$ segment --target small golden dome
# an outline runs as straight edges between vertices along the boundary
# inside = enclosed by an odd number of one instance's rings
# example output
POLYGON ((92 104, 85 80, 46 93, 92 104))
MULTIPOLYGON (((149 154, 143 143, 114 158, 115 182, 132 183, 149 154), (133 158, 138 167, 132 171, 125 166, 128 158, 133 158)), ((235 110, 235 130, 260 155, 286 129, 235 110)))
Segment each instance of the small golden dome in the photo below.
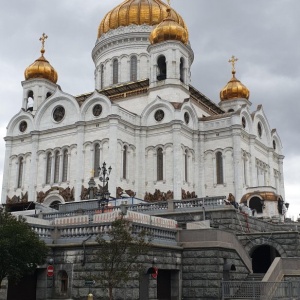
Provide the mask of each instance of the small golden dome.
POLYGON ((25 79, 26 80, 37 78, 41 78, 46 79, 54 83, 56 83, 58 79, 58 75, 56 71, 51 65, 48 60, 44 57, 45 50, 44 48, 44 44, 45 40, 47 37, 44 33, 41 39, 40 37, 40 39, 42 42, 41 57, 36 60, 31 65, 27 67, 24 73, 25 79))
MULTIPOLYGON (((109 12, 106 15, 101 22, 98 29, 98 39, 103 34, 107 33, 110 29, 115 29, 121 26, 128 26, 132 24, 141 25, 145 24, 152 26, 157 25, 163 21, 168 15, 167 11, 168 5, 160 0, 125 0, 120 4, 109 12)), ((185 23, 182 18, 175 10, 171 9, 171 16, 174 20, 186 30, 187 28, 185 23)))
POLYGON ((169 40, 175 40, 180 41, 184 44, 188 44, 188 31, 174 20, 171 16, 171 10, 169 7, 167 10, 168 14, 167 18, 166 18, 159 24, 154 28, 149 37, 150 43, 154 44, 169 40))
POLYGON ((235 70, 235 62, 239 59, 236 59, 233 55, 232 58, 229 62, 232 63, 232 77, 230 81, 227 84, 220 92, 220 99, 223 101, 235 99, 240 98, 249 100, 250 92, 247 87, 240 82, 235 76, 236 71, 235 70))

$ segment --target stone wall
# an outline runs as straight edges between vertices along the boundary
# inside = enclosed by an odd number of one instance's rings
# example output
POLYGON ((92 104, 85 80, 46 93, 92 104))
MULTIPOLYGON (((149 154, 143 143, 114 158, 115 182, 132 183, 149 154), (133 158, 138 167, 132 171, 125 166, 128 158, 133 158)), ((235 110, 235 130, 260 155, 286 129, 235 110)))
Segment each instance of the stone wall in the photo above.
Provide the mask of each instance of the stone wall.
POLYGON ((212 299, 216 300, 221 298, 221 281, 225 274, 223 270, 224 266, 224 258, 225 258, 236 267, 236 271, 229 272, 230 280, 244 280, 247 276, 249 272, 235 251, 231 251, 224 249, 191 249, 183 252, 182 266, 182 286, 183 292, 182 299, 197 300, 201 299, 205 300, 212 299))

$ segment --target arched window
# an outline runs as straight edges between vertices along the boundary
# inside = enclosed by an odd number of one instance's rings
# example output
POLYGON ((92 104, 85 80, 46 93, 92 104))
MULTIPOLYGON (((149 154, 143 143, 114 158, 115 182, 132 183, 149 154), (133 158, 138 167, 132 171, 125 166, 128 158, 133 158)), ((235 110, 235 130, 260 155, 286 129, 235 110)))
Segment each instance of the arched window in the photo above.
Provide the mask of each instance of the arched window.
POLYGON ((158 148, 157 151, 157 181, 159 181, 163 180, 163 150, 162 148, 158 148))
POLYGON ((185 165, 184 174, 185 182, 188 182, 188 152, 186 149, 185 154, 185 165))
POLYGON ((51 92, 47 92, 46 97, 46 99, 50 97, 52 94, 51 92))
POLYGON ((47 156, 46 161, 47 159, 46 164, 46 184, 50 184, 51 176, 51 168, 52 160, 51 153, 48 153, 47 156))
POLYGON ((68 275, 66 271, 63 270, 59 271, 58 276, 58 277, 60 289, 60 293, 65 294, 67 293, 68 289, 68 275))
POLYGON ((99 176, 99 172, 98 169, 100 165, 100 146, 97 142, 97 144, 95 144, 94 149, 94 176, 97 177, 99 176))
POLYGON ((100 67, 100 89, 103 89, 104 87, 104 67, 102 64, 100 67))
POLYGON ((118 82, 118 61, 119 60, 115 59, 113 61, 113 84, 117 84, 118 82))
POLYGON ((16 187, 21 188, 22 186, 23 176, 24 162, 23 157, 20 157, 19 159, 18 174, 18 186, 16 187))
POLYGON ((126 175, 127 171, 127 151, 128 153, 127 149, 127 146, 124 146, 123 151, 123 178, 126 179, 127 177, 126 175))
POLYGON ((182 57, 180 60, 180 81, 183 82, 184 82, 184 60, 182 57))
POLYGON ((165 56, 160 56, 157 61, 158 69, 158 73, 157 80, 162 81, 160 80, 165 80, 167 77, 167 71, 166 60, 165 56))
POLYGON ((130 81, 136 81, 137 79, 137 58, 136 56, 132 56, 130 60, 130 81))
POLYGON ((62 181, 65 182, 66 182, 68 178, 67 179, 68 167, 68 150, 65 149, 63 152, 63 168, 62 181))
POLYGON ((223 159, 222 154, 221 152, 217 152, 216 155, 216 174, 217 184, 222 184, 224 183, 223 174, 223 159))

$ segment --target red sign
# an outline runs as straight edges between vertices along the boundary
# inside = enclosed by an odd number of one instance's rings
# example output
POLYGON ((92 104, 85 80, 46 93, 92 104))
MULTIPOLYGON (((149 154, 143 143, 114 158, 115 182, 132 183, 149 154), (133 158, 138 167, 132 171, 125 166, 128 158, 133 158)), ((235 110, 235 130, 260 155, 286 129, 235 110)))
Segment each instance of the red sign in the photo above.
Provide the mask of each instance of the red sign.
POLYGON ((54 267, 51 265, 50 264, 47 268, 47 276, 49 277, 53 277, 54 273, 54 267))
POLYGON ((153 268, 153 273, 151 275, 152 278, 156 279, 158 275, 158 268, 154 267, 153 268))

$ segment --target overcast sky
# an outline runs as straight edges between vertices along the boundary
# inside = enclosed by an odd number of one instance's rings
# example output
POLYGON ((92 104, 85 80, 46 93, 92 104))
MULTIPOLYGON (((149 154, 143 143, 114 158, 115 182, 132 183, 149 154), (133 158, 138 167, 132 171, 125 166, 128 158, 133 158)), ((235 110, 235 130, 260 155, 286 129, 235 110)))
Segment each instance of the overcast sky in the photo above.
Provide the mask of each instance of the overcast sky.
MULTIPOLYGON (((231 77, 231 69, 228 59, 233 55, 239 58, 236 68, 237 72, 236 76, 250 89, 250 100, 252 104, 252 111, 256 109, 257 105, 262 104, 271 128, 276 128, 281 138, 284 148, 284 170, 286 193, 285 198, 290 204, 288 215, 297 217, 300 212, 300 118, 300 0, 172 0, 172 5, 183 17, 189 29, 191 44, 195 54, 195 59, 192 69, 192 84, 215 102, 219 103, 219 91, 231 77)), ((49 1, 33 0, 3 0, 0 12, 0 100, 2 104, 0 112, 0 174, 2 183, 3 162, 5 151, 3 138, 6 134, 6 127, 11 117, 18 112, 22 104, 22 89, 21 82, 24 78, 24 69, 39 57, 40 45, 39 38, 44 31, 49 37, 45 45, 46 51, 45 56, 58 72, 59 77, 58 82, 64 91, 73 95, 83 94, 94 90, 94 66, 90 55, 96 40, 98 26, 107 11, 119 4, 122 0, 53 0, 49 1)))

